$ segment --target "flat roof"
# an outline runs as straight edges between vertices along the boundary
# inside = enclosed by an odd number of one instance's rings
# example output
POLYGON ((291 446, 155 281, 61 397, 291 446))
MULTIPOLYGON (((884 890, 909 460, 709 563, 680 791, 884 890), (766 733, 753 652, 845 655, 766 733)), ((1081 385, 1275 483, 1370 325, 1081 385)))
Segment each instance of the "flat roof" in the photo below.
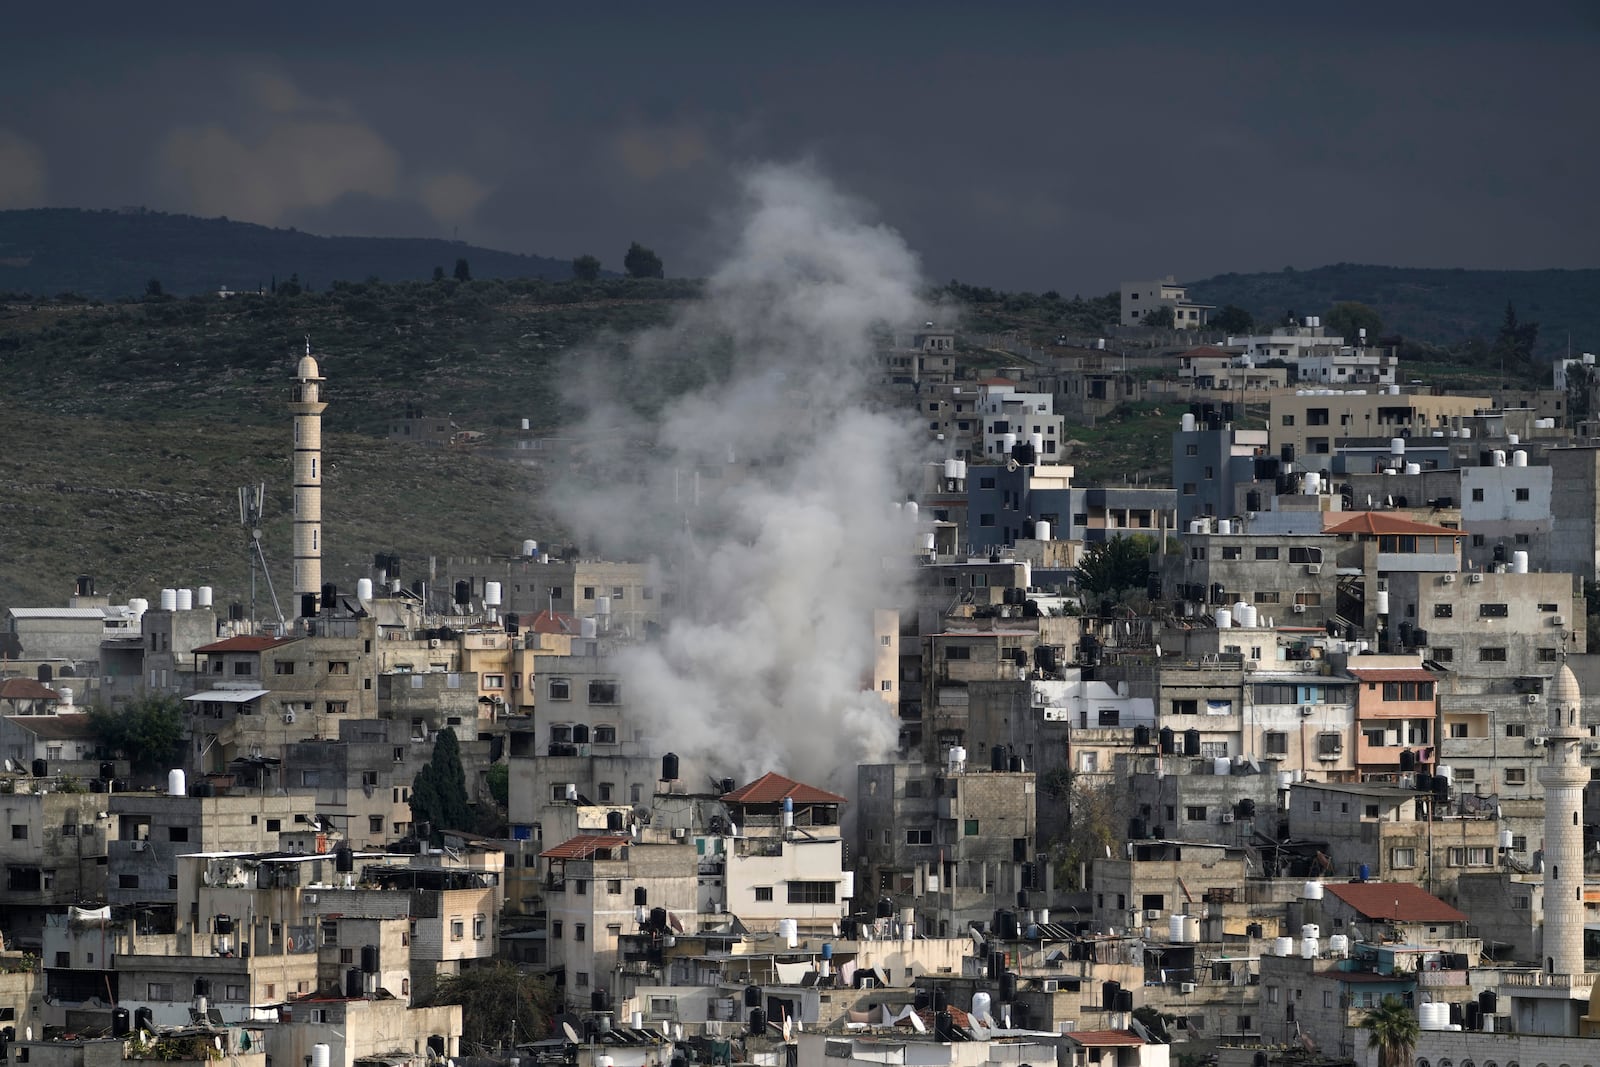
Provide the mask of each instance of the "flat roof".
POLYGON ((215 689, 196 693, 184 698, 185 701, 202 702, 245 703, 259 698, 268 694, 271 690, 261 689, 243 689, 237 690, 229 689, 223 690, 215 689))

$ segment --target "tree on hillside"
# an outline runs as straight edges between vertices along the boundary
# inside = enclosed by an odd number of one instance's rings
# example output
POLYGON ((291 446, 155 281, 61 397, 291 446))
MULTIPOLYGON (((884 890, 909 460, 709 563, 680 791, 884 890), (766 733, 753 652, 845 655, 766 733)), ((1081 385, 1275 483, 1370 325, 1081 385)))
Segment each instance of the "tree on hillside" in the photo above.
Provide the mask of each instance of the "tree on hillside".
POLYGON ((1068 830, 1049 843, 1050 854, 1058 874, 1058 882, 1063 885, 1076 885, 1080 864, 1091 864, 1118 846, 1114 791, 1108 787, 1093 785, 1089 779, 1063 766, 1044 774, 1039 786, 1047 805, 1066 808, 1068 830))
POLYGON ((572 262, 572 273, 575 280, 586 282, 592 282, 598 279, 602 266, 600 260, 592 255, 586 254, 575 258, 572 262))
POLYGON ((454 269, 454 278, 458 281, 463 282, 467 282, 471 280, 471 273, 469 264, 467 259, 463 258, 457 258, 454 269))
POLYGON ((1119 535, 1109 540, 1095 543, 1086 551, 1078 569, 1078 586, 1081 591, 1105 595, 1115 594, 1130 589, 1143 589, 1148 585, 1149 557, 1155 543, 1148 537, 1119 535))
POLYGON ((661 258, 652 250, 641 245, 637 242, 633 242, 625 255, 624 266, 629 278, 664 278, 664 268, 661 258))
POLYGON ((1368 1047, 1378 1052, 1379 1067, 1405 1067, 1410 1063, 1420 1030, 1416 1015, 1399 997, 1386 996, 1379 1006, 1368 1011, 1362 1021, 1361 1026, 1369 1031, 1368 1047))
POLYGON ((1368 343, 1375 343, 1383 328, 1381 316, 1369 306, 1356 301, 1343 301, 1335 304, 1324 316, 1324 323, 1333 334, 1342 337, 1351 344, 1355 344, 1360 337, 1360 330, 1365 327, 1368 343))
POLYGON ((447 726, 438 732, 430 762, 418 774, 414 780, 410 804, 414 825, 419 829, 425 821, 434 835, 446 830, 470 831, 473 827, 473 816, 468 802, 465 775, 460 756, 459 742, 453 729, 447 726))
POLYGON ((1209 325, 1230 335, 1249 335, 1254 329, 1253 316, 1247 311, 1235 305, 1228 304, 1211 316, 1209 325))
POLYGON ((436 265, 433 269, 432 278, 433 282, 442 282, 446 277, 444 268, 440 265, 436 265))
POLYGON ((1504 362, 1527 363, 1532 361, 1534 348, 1539 334, 1539 324, 1535 321, 1519 321, 1513 302, 1508 300, 1503 321, 1497 336, 1494 349, 1504 362))
POLYGON ((121 754, 137 771, 154 772, 176 765, 181 755, 185 729, 182 704, 174 697, 149 697, 117 709, 96 705, 89 713, 90 728, 106 750, 121 754))
POLYGON ((498 960, 441 978, 428 1001, 429 1006, 459 1005, 463 1008, 461 1040, 476 1052, 486 1052, 526 1041, 543 1039, 549 1034, 551 1018, 560 1010, 560 1002, 550 982, 543 977, 521 971, 509 961, 498 960))
POLYGON ((1595 410, 1595 388, 1600 385, 1600 377, 1593 366, 1575 361, 1568 364, 1566 370, 1566 394, 1569 425, 1576 427, 1577 422, 1591 418, 1595 410))
POLYGON ((1144 327, 1159 329, 1171 329, 1175 327, 1175 313, 1173 307, 1169 305, 1163 305, 1148 312, 1141 318, 1140 322, 1144 327))
POLYGON ((157 278, 153 277, 147 281, 145 291, 148 298, 160 299, 165 295, 161 281, 157 278))

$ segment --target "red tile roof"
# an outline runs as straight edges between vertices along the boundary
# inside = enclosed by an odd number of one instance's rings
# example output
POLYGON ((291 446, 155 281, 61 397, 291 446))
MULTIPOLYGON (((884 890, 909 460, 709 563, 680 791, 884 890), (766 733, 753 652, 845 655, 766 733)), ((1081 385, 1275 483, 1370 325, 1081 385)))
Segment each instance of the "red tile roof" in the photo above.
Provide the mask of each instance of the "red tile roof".
POLYGON ((1362 681, 1370 682, 1413 681, 1436 681, 1434 674, 1422 668, 1382 668, 1364 669, 1357 666, 1348 666, 1348 672, 1362 681))
POLYGON ((228 638, 208 645, 195 648, 193 652, 210 654, 223 653, 258 652, 283 644, 289 643, 293 638, 281 638, 264 635, 246 635, 228 638))
POLYGON ((540 853, 541 858, 569 860, 574 859, 590 859, 600 852, 620 847, 629 843, 630 838, 620 835, 579 835, 540 853))
POLYGON ((1365 918, 1406 922, 1438 922, 1463 923, 1468 921, 1468 916, 1418 886, 1406 883, 1330 883, 1325 886, 1326 891, 1352 907, 1365 918))
POLYGON ((574 616, 556 612, 546 609, 535 616, 529 628, 538 633, 579 635, 580 630, 578 619, 574 616))
POLYGON ((1324 533, 1337 534, 1406 535, 1424 535, 1458 537, 1463 533, 1459 530, 1418 522, 1388 513, 1368 511, 1351 514, 1343 518, 1335 518, 1342 514, 1338 512, 1327 513, 1324 533))
POLYGON ((845 797, 812 787, 785 777, 774 772, 770 772, 753 782, 722 797, 724 802, 752 805, 772 805, 781 803, 787 797, 800 804, 841 804, 847 802, 845 797))
POLYGON ((1082 1045, 1089 1046, 1141 1046, 1146 1043, 1143 1039, 1128 1031, 1120 1030, 1095 1030, 1091 1031, 1070 1031, 1063 1035, 1082 1045))
MULTIPOLYGON (((964 1028, 970 1025, 971 1020, 969 1014, 952 1004, 947 1006, 947 1011, 951 1016, 953 1025, 964 1028)), ((926 1032, 933 1033, 936 1025, 935 1012, 930 1009, 923 1009, 915 1012, 923 1023, 926 1032)), ((911 1025, 909 1018, 903 1018, 895 1022, 895 1026, 910 1029, 911 1025)))
POLYGON ((26 678, 9 678, 0 683, 0 699, 15 700, 60 700, 59 693, 35 680, 26 678))

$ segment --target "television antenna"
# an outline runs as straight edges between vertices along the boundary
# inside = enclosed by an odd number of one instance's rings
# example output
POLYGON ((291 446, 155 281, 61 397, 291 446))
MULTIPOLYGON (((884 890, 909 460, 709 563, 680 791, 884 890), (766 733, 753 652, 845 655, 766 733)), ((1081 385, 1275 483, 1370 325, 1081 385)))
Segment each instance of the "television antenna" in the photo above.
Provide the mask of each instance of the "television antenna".
POLYGON ((265 491, 265 482, 240 487, 238 491, 240 522, 246 531, 249 543, 247 554, 250 565, 250 618, 253 626, 256 621, 257 569, 258 565, 272 599, 280 630, 286 625, 272 582, 261 544, 265 491))

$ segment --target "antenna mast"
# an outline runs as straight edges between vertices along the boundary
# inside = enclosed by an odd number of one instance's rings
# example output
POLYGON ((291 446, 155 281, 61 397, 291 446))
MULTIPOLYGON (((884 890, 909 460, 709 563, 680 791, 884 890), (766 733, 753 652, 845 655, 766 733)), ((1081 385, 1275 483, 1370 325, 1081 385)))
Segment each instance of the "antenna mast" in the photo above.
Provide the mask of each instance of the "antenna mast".
POLYGON ((256 602, 256 580, 258 564, 270 594, 280 630, 286 625, 272 582, 261 544, 265 489, 265 482, 239 488, 240 523, 245 528, 249 544, 247 550, 250 566, 250 617, 253 628, 257 621, 256 602))

